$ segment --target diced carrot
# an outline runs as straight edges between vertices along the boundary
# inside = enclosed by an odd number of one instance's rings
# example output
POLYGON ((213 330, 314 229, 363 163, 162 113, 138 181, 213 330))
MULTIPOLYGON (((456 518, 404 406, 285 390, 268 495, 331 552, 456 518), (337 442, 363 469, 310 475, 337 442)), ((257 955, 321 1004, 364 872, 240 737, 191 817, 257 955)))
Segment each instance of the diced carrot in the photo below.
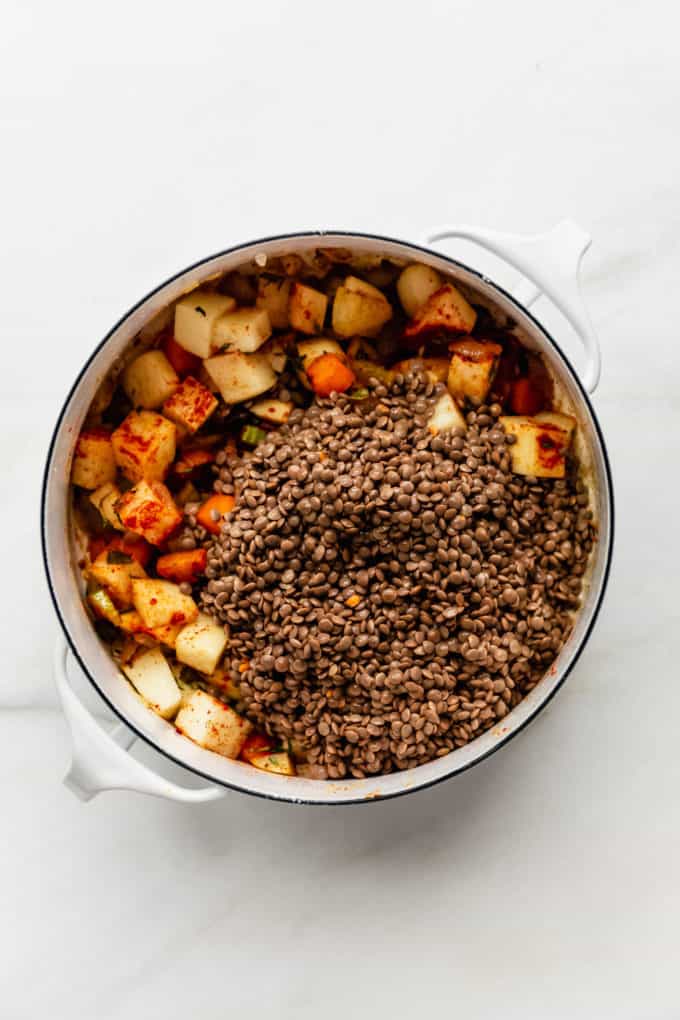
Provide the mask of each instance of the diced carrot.
POLYGON ((108 543, 107 539, 101 536, 91 536, 88 541, 88 555, 91 562, 94 562, 98 557, 107 547, 108 543))
POLYGON ((140 536, 129 534, 119 536, 115 536, 108 544, 108 549, 118 551, 129 555, 143 567, 147 566, 152 554, 152 549, 148 542, 140 536))
POLYGON ((513 383, 510 396, 510 407, 513 413, 519 415, 533 415, 540 411, 544 403, 544 395, 540 387, 527 377, 522 377, 513 383))
POLYGON ((346 605, 351 608, 355 607, 360 603, 361 599, 359 595, 354 594, 349 597, 346 601, 346 605))
POLYGON ((315 394, 322 396, 327 396, 334 391, 340 393, 345 391, 353 385, 356 379, 355 374, 343 358, 336 354, 328 353, 315 358, 306 370, 315 394))
POLYGON ((241 750, 240 756, 244 761, 249 761, 254 757, 272 750, 275 745, 275 741, 271 738, 264 734, 255 732, 250 734, 247 738, 241 750))
POLYGON ((226 514, 234 508, 236 501, 234 495, 216 494, 204 502, 197 514, 197 519, 198 523, 211 533, 216 535, 220 533, 221 523, 221 517, 216 520, 213 519, 212 512, 215 511, 220 515, 226 514))
POLYGON ((195 476, 201 468, 215 460, 216 452, 206 448, 189 448, 181 452, 180 456, 174 463, 171 468, 172 474, 176 476, 178 480, 185 481, 195 476))
POLYGON ((177 583, 187 582, 192 583, 204 572, 207 564, 207 551, 203 548, 176 552, 163 555, 157 560, 156 567, 157 572, 160 577, 171 580, 177 583))
POLYGON ((176 342, 172 333, 168 333, 161 347, 172 366, 180 377, 196 374, 201 366, 201 359, 187 351, 176 342))

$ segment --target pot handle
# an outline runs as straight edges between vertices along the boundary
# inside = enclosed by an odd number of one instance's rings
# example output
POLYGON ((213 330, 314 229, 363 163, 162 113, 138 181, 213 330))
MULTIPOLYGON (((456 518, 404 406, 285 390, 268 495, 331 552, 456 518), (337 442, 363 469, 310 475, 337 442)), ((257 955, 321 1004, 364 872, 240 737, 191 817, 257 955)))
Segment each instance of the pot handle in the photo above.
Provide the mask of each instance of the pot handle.
POLYGON ((580 268, 582 259, 592 242, 590 235, 573 221, 564 220, 547 233, 536 235, 515 235, 466 225, 445 227, 428 232, 424 241, 429 247, 434 242, 452 238, 469 240, 498 255, 521 272, 525 278, 513 292, 512 296, 522 305, 529 307, 542 293, 552 301, 570 323, 580 338, 586 353, 586 364, 581 381, 588 392, 593 393, 599 383, 601 368, 601 354, 598 340, 587 311, 580 285, 580 268))
POLYGON ((71 765, 64 779, 65 786, 84 802, 104 791, 117 789, 134 791, 185 803, 201 803, 218 799, 227 792, 219 786, 208 786, 198 789, 188 789, 165 779, 127 753, 137 737, 123 722, 114 725, 109 731, 103 729, 90 713, 71 686, 66 668, 68 649, 64 638, 59 637, 55 651, 54 666, 56 686, 71 733, 73 750, 71 765))

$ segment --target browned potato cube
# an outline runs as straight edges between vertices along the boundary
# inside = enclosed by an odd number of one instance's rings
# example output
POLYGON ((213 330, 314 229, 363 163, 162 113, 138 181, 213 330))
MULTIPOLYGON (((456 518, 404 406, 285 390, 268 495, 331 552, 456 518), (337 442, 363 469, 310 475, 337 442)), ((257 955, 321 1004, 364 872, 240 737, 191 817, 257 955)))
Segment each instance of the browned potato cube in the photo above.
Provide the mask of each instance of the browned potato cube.
POLYGON ((151 578, 132 579, 132 600, 134 607, 140 615, 145 625, 154 628, 170 625, 185 625, 194 621, 198 615, 198 608, 191 596, 184 595, 179 586, 169 581, 151 578))
POLYGON ((299 282, 295 282, 292 287, 289 302, 289 320, 291 326, 301 332, 311 335, 319 333, 323 328, 328 299, 325 294, 299 282))
POLYGON ((217 407, 218 402, 214 395, 204 386, 191 376, 187 376, 181 384, 167 400, 163 406, 164 415, 178 425, 190 432, 194 432, 202 427, 217 407))
POLYGON ((168 489, 161 482, 149 482, 142 480, 120 498, 116 507, 120 519, 125 528, 143 537, 152 544, 160 545, 175 531, 182 521, 182 516, 176 506, 168 489))
POLYGON ((416 337, 437 331, 461 333, 469 333, 473 328, 476 321, 476 312, 459 291, 450 284, 445 284, 433 293, 408 324, 404 333, 405 337, 416 337))
POLYGON ((562 478, 565 474, 566 463, 565 456, 570 443, 570 433, 551 423, 527 416, 503 416, 498 420, 507 433, 515 437, 515 443, 508 447, 510 454, 513 473, 537 477, 562 478))
POLYGON ((116 463, 126 477, 134 482, 144 479, 150 481, 161 481, 165 476, 170 465, 174 459, 176 448, 176 426, 166 418, 154 411, 131 411, 112 435, 113 449, 116 463))
POLYGON ((105 483, 114 481, 116 473, 116 464, 111 433, 103 428, 91 428, 82 430, 77 440, 72 467, 71 480, 73 484, 92 490, 97 489, 105 483))
POLYGON ((105 587, 116 605, 121 609, 128 608, 132 603, 132 578, 146 578, 146 573, 142 566, 135 560, 129 556, 129 562, 119 562, 125 555, 113 550, 104 550, 88 568, 88 575, 97 582, 105 587))
POLYGON ((461 402, 467 400, 477 406, 485 400, 491 386, 502 350, 499 344, 477 341, 467 337, 453 343, 448 347, 452 354, 448 377, 448 389, 461 402))

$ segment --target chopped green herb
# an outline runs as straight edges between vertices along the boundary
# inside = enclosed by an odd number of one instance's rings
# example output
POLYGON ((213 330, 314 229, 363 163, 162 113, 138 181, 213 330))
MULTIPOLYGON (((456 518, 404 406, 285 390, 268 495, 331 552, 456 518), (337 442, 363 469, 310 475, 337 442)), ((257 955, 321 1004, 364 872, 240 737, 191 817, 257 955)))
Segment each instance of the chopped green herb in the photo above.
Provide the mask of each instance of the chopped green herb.
POLYGON ((356 400, 363 400, 369 397, 369 393, 368 389, 364 387, 365 388, 359 388, 349 391, 346 395, 349 399, 356 400))
POLYGON ((118 550, 112 549, 107 552, 107 564, 130 564, 134 559, 128 554, 118 550))
POLYGON ((201 306, 195 306, 195 311, 205 317, 207 313, 205 311, 201 306))
POLYGON ((254 446, 266 438, 267 434, 263 429, 253 425, 246 425, 243 429, 241 435, 241 439, 245 444, 254 446))

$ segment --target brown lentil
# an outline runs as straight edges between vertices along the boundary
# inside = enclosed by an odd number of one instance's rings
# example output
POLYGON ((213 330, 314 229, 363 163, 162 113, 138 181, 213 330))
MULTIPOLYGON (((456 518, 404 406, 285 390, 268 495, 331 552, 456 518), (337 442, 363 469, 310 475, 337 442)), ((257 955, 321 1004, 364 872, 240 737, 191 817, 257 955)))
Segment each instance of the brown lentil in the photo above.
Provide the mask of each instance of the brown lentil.
POLYGON ((294 409, 287 424, 239 461, 220 457, 218 482, 239 493, 237 505, 215 539, 196 524, 196 505, 186 505, 182 547, 206 545, 209 566, 200 596, 203 609, 229 626, 230 636, 226 664, 237 675, 242 662, 240 708, 250 720, 280 740, 294 739, 317 776, 358 777, 406 769, 447 754, 502 719, 544 675, 569 634, 596 531, 574 466, 566 480, 543 480, 511 475, 498 404, 467 414, 467 429, 432 436, 426 425, 433 403, 443 388, 416 374, 372 389, 373 396, 359 407, 345 395, 316 400, 308 410, 294 409))

